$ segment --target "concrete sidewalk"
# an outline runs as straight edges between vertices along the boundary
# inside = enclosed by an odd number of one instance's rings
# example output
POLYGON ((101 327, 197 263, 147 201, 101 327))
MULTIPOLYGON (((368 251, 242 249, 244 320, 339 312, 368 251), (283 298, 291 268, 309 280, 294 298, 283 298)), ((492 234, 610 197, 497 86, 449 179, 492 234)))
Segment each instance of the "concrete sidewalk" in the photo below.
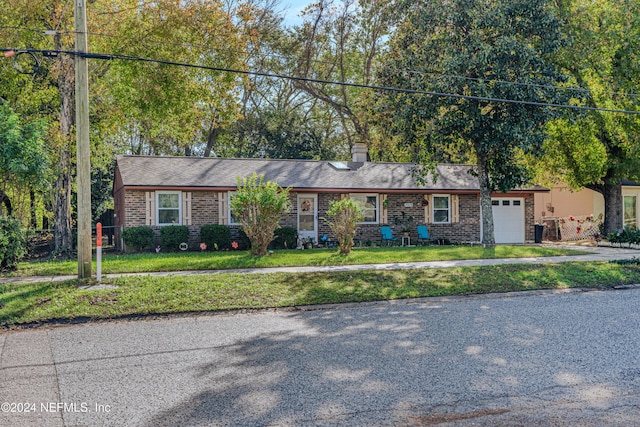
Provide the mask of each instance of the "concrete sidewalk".
MULTIPOLYGON (((549 247, 583 250, 587 253, 583 255, 544 257, 516 258, 480 259, 397 263, 348 265, 336 266, 311 266, 289 267, 255 268, 212 270, 174 271, 112 274, 103 274, 103 278, 111 278, 133 276, 155 276, 159 277, 185 275, 210 274, 258 274, 281 273, 342 272, 346 271, 418 269, 485 266, 511 264, 533 264, 569 262, 607 261, 640 257, 640 250, 634 249, 603 247, 587 247, 568 245, 549 245, 549 247)), ((59 276, 41 276, 0 278, 0 284, 21 283, 42 283, 72 280, 78 277, 74 275, 61 275, 59 276)))

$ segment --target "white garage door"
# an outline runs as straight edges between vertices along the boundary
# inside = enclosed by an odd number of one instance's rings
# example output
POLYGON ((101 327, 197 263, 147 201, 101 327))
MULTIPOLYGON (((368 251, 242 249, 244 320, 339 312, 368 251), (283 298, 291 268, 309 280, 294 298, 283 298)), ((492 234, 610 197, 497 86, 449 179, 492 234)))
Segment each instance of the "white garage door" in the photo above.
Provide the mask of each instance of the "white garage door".
POLYGON ((524 199, 518 198, 492 198, 492 207, 494 223, 494 234, 496 243, 525 243, 525 220, 524 199))

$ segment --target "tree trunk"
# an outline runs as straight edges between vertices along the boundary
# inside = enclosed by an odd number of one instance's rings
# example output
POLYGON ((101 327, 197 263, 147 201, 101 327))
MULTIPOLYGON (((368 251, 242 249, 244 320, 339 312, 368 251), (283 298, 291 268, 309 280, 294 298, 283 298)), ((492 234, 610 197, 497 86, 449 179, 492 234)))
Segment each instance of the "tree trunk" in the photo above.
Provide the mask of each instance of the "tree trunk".
POLYGON ((609 233, 614 232, 623 227, 623 206, 622 185, 620 180, 611 180, 605 179, 603 195, 605 208, 604 219, 604 230, 605 236, 609 233))
POLYGON ((485 159, 484 159, 478 154, 477 171, 480 193, 480 200, 482 224, 482 244, 485 246, 495 246, 494 227, 491 199, 491 187, 485 159))
POLYGON ((10 199, 6 194, 6 193, 0 190, 0 215, 1 217, 3 213, 2 209, 2 205, 6 206, 5 207, 5 215, 3 215, 8 217, 12 215, 12 210, 13 212, 12 205, 10 199))
POLYGON ((217 138, 220 132, 220 128, 217 126, 213 125, 213 126, 210 130, 208 135, 207 142, 204 153, 204 157, 210 157, 213 150, 213 148, 217 140, 217 138))
POLYGON ((614 232, 623 227, 624 223, 623 218, 623 206, 622 185, 620 179, 615 178, 616 172, 609 168, 603 180, 604 183, 588 185, 586 187, 603 195, 604 201, 604 219, 603 224, 604 238, 609 233, 614 232))
POLYGON ((29 193, 30 197, 30 224, 31 228, 35 230, 37 228, 36 209, 36 200, 35 202, 36 195, 34 190, 30 189, 29 193))
POLYGON ((70 151, 67 149, 59 153, 59 161, 58 168, 60 168, 56 182, 56 196, 54 214, 54 252, 58 257, 65 258, 70 258, 72 255, 73 246, 71 224, 71 196, 70 151))
MULTIPOLYGON (((56 191, 54 229, 54 253, 58 256, 64 258, 72 257, 73 247, 71 221, 71 165, 70 142, 71 134, 74 124, 74 100, 75 96, 74 85, 74 67, 73 60, 67 55, 59 55, 57 65, 57 79, 61 103, 60 118, 60 125, 61 145, 59 150, 58 167, 58 176, 56 182, 56 191)), ((54 39, 55 48, 59 50, 63 48, 59 34, 54 39)))

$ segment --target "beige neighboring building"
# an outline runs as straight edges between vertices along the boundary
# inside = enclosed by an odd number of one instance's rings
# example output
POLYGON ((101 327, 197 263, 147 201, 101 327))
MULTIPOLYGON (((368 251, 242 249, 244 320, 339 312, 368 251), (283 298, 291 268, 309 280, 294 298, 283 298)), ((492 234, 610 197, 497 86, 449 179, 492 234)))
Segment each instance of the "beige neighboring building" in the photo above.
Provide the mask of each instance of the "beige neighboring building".
MULTIPOLYGON (((567 186, 558 185, 546 193, 534 193, 534 205, 536 222, 541 223, 548 218, 562 218, 592 215, 596 217, 604 213, 604 197, 598 192, 588 189, 583 189, 578 191, 572 190, 567 186)), ((640 228, 638 213, 640 209, 640 183, 623 180, 622 192, 623 196, 623 204, 620 208, 623 212, 625 225, 640 228)))

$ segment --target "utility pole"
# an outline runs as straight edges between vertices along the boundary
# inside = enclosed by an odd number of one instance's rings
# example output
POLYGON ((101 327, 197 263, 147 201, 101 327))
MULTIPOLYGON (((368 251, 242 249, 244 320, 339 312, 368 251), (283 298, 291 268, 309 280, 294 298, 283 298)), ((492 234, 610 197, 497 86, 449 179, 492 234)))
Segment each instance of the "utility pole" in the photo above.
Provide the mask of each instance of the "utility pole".
POLYGON ((86 0, 75 0, 75 6, 75 82, 76 138, 77 188, 77 240, 78 278, 91 278, 91 257, 92 253, 91 238, 91 198, 90 165, 89 120, 88 75, 88 67, 86 55, 87 50, 86 0))

